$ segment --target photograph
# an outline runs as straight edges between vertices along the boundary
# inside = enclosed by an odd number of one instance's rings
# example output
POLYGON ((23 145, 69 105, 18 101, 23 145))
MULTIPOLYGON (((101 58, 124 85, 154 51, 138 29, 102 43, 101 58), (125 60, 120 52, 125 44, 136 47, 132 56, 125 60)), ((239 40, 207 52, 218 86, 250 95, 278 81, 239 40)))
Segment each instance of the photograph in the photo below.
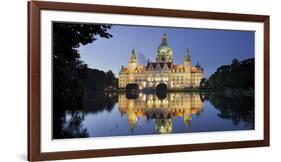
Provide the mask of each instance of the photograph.
POLYGON ((270 59, 270 15, 202 11, 126 6, 117 6, 96 4, 29 1, 28 6, 28 60, 28 81, 27 116, 28 120, 27 135, 28 139, 27 148, 27 159, 32 161, 121 156, 168 153, 256 147, 266 147, 270 145, 270 115, 269 101, 270 79, 269 75, 270 59))
POLYGON ((52 139, 92 138, 147 135, 154 136, 164 136, 161 134, 185 134, 192 133, 197 134, 224 131, 242 131, 255 130, 255 31, 219 29, 196 28, 165 26, 154 26, 114 24, 103 24, 83 22, 52 21, 52 135, 52 139))

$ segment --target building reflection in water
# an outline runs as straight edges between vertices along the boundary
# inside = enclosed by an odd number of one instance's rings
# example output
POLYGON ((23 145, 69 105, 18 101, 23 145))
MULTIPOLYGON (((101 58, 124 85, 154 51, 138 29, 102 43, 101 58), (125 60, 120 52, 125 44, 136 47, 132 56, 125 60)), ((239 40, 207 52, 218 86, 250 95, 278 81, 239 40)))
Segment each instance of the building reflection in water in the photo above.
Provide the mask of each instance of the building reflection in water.
POLYGON ((186 127, 190 126, 191 119, 191 115, 198 114, 203 111, 203 103, 201 100, 199 93, 168 93, 163 95, 149 94, 139 93, 138 96, 134 95, 134 97, 129 97, 125 94, 118 94, 119 111, 123 114, 127 114, 129 123, 132 131, 133 131, 137 122, 139 117, 146 117, 148 121, 150 119, 155 119, 155 131, 162 134, 172 133, 173 127, 173 117, 182 117, 184 123, 185 123, 186 127))

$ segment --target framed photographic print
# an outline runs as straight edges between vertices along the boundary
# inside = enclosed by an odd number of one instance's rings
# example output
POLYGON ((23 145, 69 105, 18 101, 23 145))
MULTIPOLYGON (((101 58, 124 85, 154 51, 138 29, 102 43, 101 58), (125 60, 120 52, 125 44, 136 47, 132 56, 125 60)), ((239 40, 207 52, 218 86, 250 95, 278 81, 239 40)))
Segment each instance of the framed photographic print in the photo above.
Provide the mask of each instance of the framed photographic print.
POLYGON ((129 155, 221 149, 269 146, 269 16, 195 11, 84 4, 30 1, 28 5, 28 157, 30 161, 129 155))

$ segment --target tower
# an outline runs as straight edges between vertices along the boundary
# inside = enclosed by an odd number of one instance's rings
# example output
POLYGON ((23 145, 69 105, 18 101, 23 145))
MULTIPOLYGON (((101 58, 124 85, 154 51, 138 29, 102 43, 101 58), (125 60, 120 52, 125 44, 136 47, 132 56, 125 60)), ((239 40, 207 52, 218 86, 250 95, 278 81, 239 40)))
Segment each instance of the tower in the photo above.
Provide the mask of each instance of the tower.
POLYGON ((128 68, 130 74, 134 73, 135 70, 137 66, 137 58, 136 54, 135 49, 133 49, 131 55, 129 59, 129 63, 128 68))
POLYGON ((127 113, 129 123, 131 130, 131 132, 133 132, 136 125, 137 120, 137 116, 135 112, 135 105, 136 107, 135 102, 135 100, 129 99, 128 100, 128 108, 126 113, 127 113))
POLYGON ((184 61, 184 66, 185 72, 190 73, 191 69, 191 61, 189 47, 188 49, 187 47, 185 56, 184 61))
POLYGON ((168 45, 168 40, 167 35, 165 32, 162 37, 162 40, 160 45, 157 51, 156 60, 156 62, 172 62, 173 60, 173 54, 172 50, 168 45))

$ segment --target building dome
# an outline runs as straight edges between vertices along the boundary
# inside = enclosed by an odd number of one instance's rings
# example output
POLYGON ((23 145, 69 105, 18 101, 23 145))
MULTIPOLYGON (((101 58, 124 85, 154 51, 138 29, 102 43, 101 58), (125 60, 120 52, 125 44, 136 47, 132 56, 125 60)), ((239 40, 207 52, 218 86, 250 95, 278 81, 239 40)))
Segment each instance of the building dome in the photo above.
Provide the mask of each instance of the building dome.
POLYGON ((172 50, 168 45, 167 36, 165 33, 162 38, 162 41, 159 47, 158 47, 156 59, 157 62, 172 62, 173 58, 173 54, 172 50))
POLYGON ((172 133, 172 119, 167 119, 163 118, 165 119, 156 119, 155 129, 158 133, 163 134, 167 134, 172 133))

